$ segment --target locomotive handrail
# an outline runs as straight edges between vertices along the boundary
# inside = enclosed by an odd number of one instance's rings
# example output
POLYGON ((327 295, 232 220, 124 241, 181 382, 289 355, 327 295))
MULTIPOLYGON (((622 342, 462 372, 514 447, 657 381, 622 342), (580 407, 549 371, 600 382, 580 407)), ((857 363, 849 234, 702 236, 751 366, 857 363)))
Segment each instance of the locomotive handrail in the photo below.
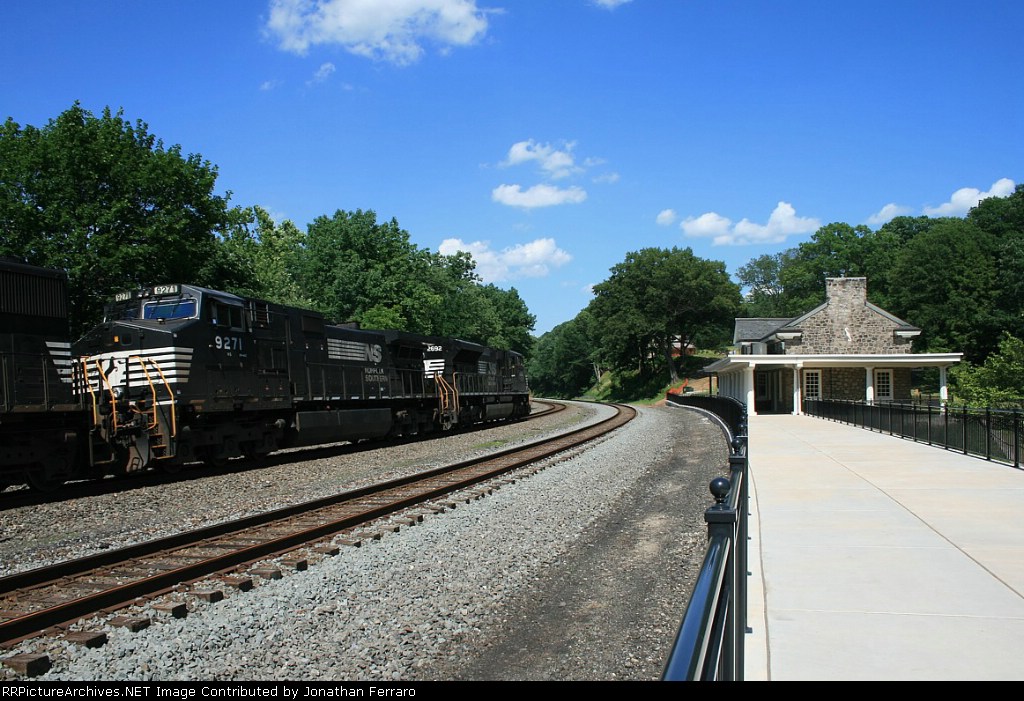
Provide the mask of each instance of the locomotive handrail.
MULTIPOLYGON (((99 414, 96 393, 93 389, 89 373, 88 364, 92 358, 88 356, 83 356, 81 362, 83 370, 85 385, 90 395, 91 399, 94 426, 99 426, 99 414)), ((110 392, 112 407, 116 399, 108 379, 99 364, 99 361, 95 361, 96 369, 102 381, 103 385, 107 387, 107 391, 110 392)), ((116 411, 112 412, 113 428, 116 432, 117 424, 116 411)), ((100 382, 97 382, 97 390, 100 386, 100 382)))
MULTIPOLYGON (((435 382, 438 388, 438 399, 442 422, 443 423, 446 412, 451 412, 453 404, 456 417, 460 411, 458 390, 450 383, 446 380, 441 372, 434 372, 435 382)), ((456 374, 453 372, 453 381, 456 381, 456 374)))
POLYGON ((146 362, 151 363, 153 367, 159 375, 164 386, 168 393, 170 401, 171 427, 171 438, 176 438, 176 410, 174 393, 168 380, 157 362, 152 359, 147 359, 140 356, 131 356, 129 360, 137 360, 142 371, 145 375, 151 391, 153 406, 152 422, 146 429, 151 430, 159 424, 158 413, 157 390, 150 374, 146 367, 146 362))
POLYGON ((145 366, 145 362, 143 358, 139 356, 130 356, 128 361, 137 360, 140 368, 145 376, 151 392, 152 402, 153 406, 152 423, 146 427, 148 431, 158 426, 157 411, 156 412, 157 401, 156 388, 148 371, 145 366))

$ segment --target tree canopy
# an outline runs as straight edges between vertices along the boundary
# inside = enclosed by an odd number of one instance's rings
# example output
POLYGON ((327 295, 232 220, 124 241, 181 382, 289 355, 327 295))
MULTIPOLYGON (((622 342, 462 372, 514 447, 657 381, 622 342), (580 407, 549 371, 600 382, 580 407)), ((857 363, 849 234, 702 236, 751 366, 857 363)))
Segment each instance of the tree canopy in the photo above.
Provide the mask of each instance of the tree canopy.
POLYGON ((219 246, 219 237, 234 225, 238 212, 228 208, 228 195, 214 194, 217 169, 198 155, 183 155, 180 146, 165 147, 141 120, 131 124, 108 108, 97 118, 77 103, 42 128, 18 125, 9 117, 0 129, 0 254, 20 257, 34 264, 67 270, 72 291, 70 313, 73 330, 77 332, 96 321, 106 300, 116 291, 171 280, 204 284, 235 284, 241 271, 233 269, 219 246))

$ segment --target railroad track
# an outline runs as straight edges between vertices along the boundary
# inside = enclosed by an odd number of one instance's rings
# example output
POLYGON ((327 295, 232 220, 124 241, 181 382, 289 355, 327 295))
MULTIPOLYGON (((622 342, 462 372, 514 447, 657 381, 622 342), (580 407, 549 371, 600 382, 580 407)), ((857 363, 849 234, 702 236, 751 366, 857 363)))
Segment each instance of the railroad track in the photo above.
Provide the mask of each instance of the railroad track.
MULTIPOLYGON (((70 625, 93 614, 110 613, 178 590, 181 585, 211 580, 206 589, 192 592, 209 600, 217 600, 217 587, 251 588, 253 577, 275 578, 275 568, 256 565, 291 553, 291 567, 305 569, 305 557, 293 554, 306 547, 329 555, 338 547, 323 540, 350 533, 371 521, 419 506, 421 512, 405 518, 417 520, 425 513, 443 511, 454 503, 451 493, 484 483, 597 438, 630 421, 637 413, 630 407, 618 406, 616 415, 599 423, 558 436, 453 465, 427 470, 418 474, 249 517, 63 563, 0 578, 0 647, 8 648, 25 639, 45 633, 66 634, 70 625)), ((121 622, 128 626, 142 624, 129 619, 121 622)))

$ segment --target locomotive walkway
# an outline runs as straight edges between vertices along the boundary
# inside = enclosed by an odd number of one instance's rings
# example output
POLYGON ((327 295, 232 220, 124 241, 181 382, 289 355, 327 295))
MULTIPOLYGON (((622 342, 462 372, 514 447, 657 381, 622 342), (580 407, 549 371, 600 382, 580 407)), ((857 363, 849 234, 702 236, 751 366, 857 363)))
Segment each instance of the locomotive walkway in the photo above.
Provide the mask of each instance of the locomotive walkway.
POLYGON ((750 418, 752 494, 749 613, 745 671, 747 680, 1024 680, 1024 470, 813 417, 762 415, 750 418))

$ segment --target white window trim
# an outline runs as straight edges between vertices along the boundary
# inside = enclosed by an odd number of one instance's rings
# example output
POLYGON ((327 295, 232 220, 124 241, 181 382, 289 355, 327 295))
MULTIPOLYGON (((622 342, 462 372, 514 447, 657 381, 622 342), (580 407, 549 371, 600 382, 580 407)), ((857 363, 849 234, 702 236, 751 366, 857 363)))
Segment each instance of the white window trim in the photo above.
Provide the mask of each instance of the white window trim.
POLYGON ((893 401, 893 371, 890 369, 878 369, 874 371, 874 379, 875 399, 883 401, 893 401), (883 384, 878 379, 884 375, 887 376, 888 393, 883 393, 883 384))
POLYGON ((803 390, 805 400, 817 400, 821 399, 821 369, 805 369, 804 374, 803 390), (816 378, 816 391, 812 393, 809 387, 809 379, 812 375, 816 378))

